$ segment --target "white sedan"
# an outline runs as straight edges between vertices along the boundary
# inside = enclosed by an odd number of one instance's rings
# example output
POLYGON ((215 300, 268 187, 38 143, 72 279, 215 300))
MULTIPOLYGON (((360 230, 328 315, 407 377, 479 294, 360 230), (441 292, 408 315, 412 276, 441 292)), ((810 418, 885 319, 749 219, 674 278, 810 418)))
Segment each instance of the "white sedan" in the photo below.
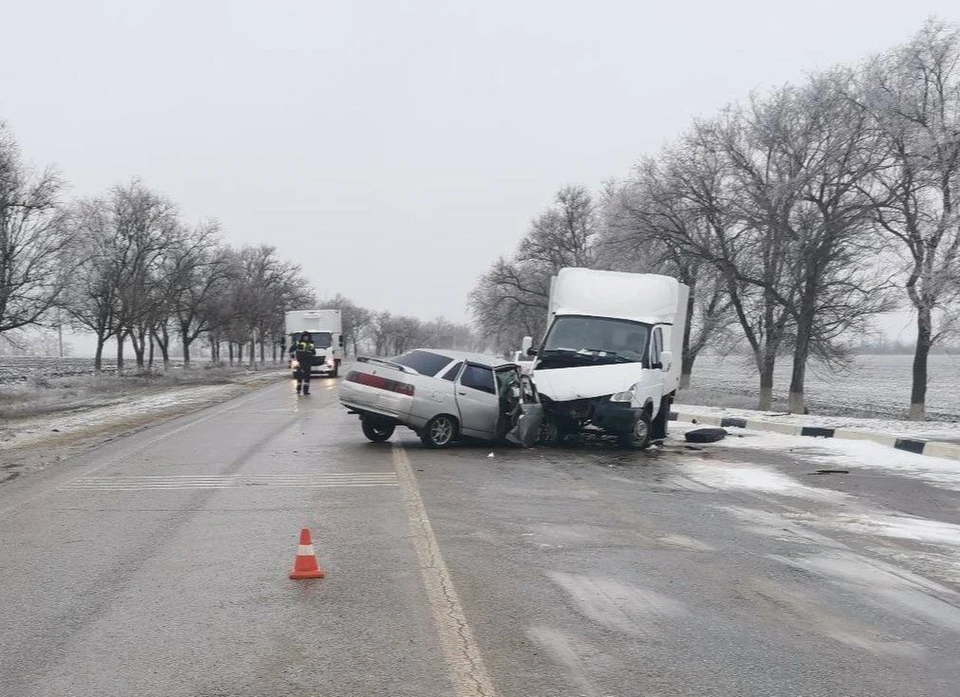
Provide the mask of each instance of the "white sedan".
POLYGON ((359 415, 364 436, 375 442, 385 442, 392 436, 397 425, 404 425, 415 431, 427 447, 442 448, 460 439, 507 440, 529 447, 538 439, 542 408, 532 380, 522 373, 518 364, 500 358, 450 350, 416 349, 390 360, 360 356, 356 365, 340 383, 339 400, 352 413, 359 415))

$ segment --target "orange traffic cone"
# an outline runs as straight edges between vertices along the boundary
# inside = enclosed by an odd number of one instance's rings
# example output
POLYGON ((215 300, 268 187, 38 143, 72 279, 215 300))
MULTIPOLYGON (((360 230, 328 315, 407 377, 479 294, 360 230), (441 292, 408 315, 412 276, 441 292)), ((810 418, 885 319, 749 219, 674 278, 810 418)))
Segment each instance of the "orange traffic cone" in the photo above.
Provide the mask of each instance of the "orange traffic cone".
POLYGON ((303 528, 301 531, 298 552, 295 560, 294 567, 289 576, 290 579, 317 579, 326 577, 323 570, 319 565, 313 547, 309 529, 303 528))

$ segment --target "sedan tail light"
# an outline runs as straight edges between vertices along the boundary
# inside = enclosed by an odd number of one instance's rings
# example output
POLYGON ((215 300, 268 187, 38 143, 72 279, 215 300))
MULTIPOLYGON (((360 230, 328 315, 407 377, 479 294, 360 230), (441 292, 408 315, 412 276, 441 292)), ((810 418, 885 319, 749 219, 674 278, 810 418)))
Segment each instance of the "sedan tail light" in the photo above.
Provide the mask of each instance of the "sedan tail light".
POLYGON ((415 391, 414 385, 400 381, 394 380, 377 375, 373 375, 356 371, 352 371, 345 376, 345 381, 352 382, 379 389, 390 391, 409 396, 413 396, 415 391))

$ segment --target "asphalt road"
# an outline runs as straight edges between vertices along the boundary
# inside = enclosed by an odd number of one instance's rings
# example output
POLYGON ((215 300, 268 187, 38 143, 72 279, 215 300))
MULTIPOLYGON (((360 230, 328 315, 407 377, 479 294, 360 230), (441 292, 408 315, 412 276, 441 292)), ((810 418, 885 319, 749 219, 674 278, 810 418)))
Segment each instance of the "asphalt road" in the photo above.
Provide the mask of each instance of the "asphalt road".
POLYGON ((791 453, 721 446, 692 451, 679 445, 634 456, 601 445, 554 450, 469 446, 443 451, 426 451, 410 432, 398 432, 392 445, 370 445, 336 402, 335 381, 320 380, 309 398, 297 397, 286 381, 216 407, 130 436, 0 486, 0 696, 67 696, 483 696, 487 697, 648 696, 955 696, 960 684, 960 491, 880 469, 814 477, 816 447, 791 453), (310 527, 326 580, 293 582, 287 578, 302 527, 310 527))

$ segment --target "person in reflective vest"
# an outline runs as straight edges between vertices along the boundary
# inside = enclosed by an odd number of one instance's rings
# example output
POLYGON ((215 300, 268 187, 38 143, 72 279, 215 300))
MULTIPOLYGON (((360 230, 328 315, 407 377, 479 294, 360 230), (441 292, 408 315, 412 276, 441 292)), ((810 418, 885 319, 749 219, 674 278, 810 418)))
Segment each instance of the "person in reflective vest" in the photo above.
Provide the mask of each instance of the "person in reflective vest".
POLYGON ((296 375, 296 391, 299 395, 302 389, 303 395, 309 395, 310 382, 313 359, 316 354, 315 346, 312 339, 312 335, 308 332, 304 331, 296 342, 290 348, 290 357, 296 360, 298 364, 296 375))

